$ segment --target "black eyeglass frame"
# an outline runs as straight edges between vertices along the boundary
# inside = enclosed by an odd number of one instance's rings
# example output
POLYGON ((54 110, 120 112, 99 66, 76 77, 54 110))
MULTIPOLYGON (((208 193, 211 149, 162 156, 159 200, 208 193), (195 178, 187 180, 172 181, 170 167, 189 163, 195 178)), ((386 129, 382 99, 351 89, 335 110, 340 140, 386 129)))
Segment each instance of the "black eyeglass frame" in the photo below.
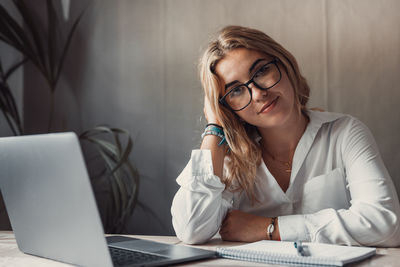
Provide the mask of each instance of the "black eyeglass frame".
POLYGON ((244 109, 251 103, 252 99, 252 89, 248 86, 252 83, 258 88, 261 90, 267 90, 273 87, 280 82, 281 78, 282 78, 282 74, 278 65, 279 58, 274 58, 273 60, 265 64, 256 71, 252 76, 250 80, 243 84, 238 85, 229 90, 226 94, 219 99, 219 103, 233 111, 240 111, 244 109), (278 70, 279 74, 279 78, 277 82, 276 82, 271 86, 264 88, 257 84, 254 80, 255 77, 260 70, 264 67, 271 64, 274 64, 278 70), (242 108, 238 109, 234 109, 226 102, 225 98, 234 90, 238 87, 243 86, 243 85, 247 88, 250 94, 250 99, 248 103, 242 108))

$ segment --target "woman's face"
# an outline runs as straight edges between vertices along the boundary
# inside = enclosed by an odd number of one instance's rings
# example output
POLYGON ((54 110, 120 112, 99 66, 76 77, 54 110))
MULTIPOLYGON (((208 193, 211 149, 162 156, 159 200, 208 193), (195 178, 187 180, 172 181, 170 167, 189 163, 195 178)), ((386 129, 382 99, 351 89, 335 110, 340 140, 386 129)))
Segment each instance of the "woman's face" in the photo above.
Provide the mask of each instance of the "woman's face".
MULTIPOLYGON (((248 123, 259 128, 269 128, 283 126, 298 116, 298 110, 295 99, 294 91, 285 71, 280 63, 278 63, 279 69, 282 75, 280 81, 274 86, 267 90, 262 90, 258 88, 252 83, 248 85, 252 92, 252 100, 250 104, 242 110, 235 112, 239 117, 248 123)), ((224 58, 217 63, 216 68, 216 73, 221 80, 224 87, 222 94, 223 95, 231 89, 250 80, 253 76, 265 63, 274 60, 271 57, 257 51, 243 48, 237 48, 227 53, 224 58)))

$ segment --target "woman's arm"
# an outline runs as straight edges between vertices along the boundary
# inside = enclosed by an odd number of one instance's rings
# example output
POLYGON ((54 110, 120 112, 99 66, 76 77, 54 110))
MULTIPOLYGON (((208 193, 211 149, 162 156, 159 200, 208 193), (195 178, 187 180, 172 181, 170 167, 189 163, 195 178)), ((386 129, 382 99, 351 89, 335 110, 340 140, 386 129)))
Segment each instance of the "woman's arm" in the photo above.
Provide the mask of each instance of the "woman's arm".
MULTIPOLYGON (((225 186, 220 179, 223 175, 224 158, 228 147, 225 145, 218 146, 220 138, 213 135, 206 135, 203 139, 200 150, 196 150, 192 151, 191 159, 177 179, 180 188, 174 198, 171 209, 173 226, 175 230, 177 237, 184 242, 189 244, 202 243, 208 240, 217 233, 220 227, 221 223, 227 212, 232 206, 232 194, 225 190, 225 186)), ((204 113, 208 122, 219 124, 210 106, 209 102, 205 99, 204 113)))
MULTIPOLYGON (((223 173, 223 167, 225 155, 227 151, 227 145, 218 145, 221 140, 218 136, 212 135, 206 135, 203 139, 201 144, 200 149, 205 150, 211 150, 214 174, 222 179, 223 173)), ((221 125, 214 113, 208 100, 205 96, 204 103, 204 112, 207 122, 210 123, 221 125)))
MULTIPOLYGON (((272 218, 269 218, 255 215, 237 210, 233 210, 227 214, 222 224, 220 231, 221 239, 229 241, 252 242, 261 240, 270 239, 267 228, 272 222, 272 218)), ((272 233, 272 240, 280 240, 279 228, 278 223, 279 218, 276 218, 274 224, 274 230, 272 233)))

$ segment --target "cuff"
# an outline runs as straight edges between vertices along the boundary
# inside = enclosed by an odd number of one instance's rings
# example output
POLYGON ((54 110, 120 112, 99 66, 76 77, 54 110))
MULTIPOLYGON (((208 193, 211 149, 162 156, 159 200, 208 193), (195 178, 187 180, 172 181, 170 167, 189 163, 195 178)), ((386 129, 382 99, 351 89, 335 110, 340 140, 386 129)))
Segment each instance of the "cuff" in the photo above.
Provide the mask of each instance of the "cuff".
POLYGON ((310 242, 311 240, 310 236, 307 229, 305 222, 305 216, 303 215, 289 215, 285 216, 279 216, 278 220, 278 224, 280 236, 282 241, 292 241, 299 240, 307 242, 310 242))
POLYGON ((223 184, 218 176, 214 175, 211 152, 210 150, 193 150, 191 156, 190 160, 182 172, 176 180, 180 186, 192 191, 203 191, 202 188, 205 189, 201 184, 204 184, 208 190, 214 190, 223 191, 225 188, 225 184, 223 184))

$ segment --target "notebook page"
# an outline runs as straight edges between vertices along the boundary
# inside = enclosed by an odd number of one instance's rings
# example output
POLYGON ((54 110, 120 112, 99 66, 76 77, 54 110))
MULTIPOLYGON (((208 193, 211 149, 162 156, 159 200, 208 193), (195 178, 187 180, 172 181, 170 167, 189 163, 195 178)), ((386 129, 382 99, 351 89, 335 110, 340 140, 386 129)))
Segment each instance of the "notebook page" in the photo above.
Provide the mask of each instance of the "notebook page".
POLYGON ((376 250, 375 248, 366 247, 344 246, 326 244, 314 243, 302 243, 308 248, 311 255, 319 257, 328 257, 332 258, 333 257, 345 263, 351 261, 363 258, 367 256, 375 254, 376 250))
POLYGON ((269 241, 266 240, 239 246, 225 248, 217 248, 218 255, 227 258, 249 261, 261 262, 265 263, 290 265, 295 264, 311 264, 320 266, 327 265, 334 266, 332 265, 341 266, 344 264, 333 258, 321 258, 313 256, 310 257, 306 256, 299 256, 293 242, 289 242, 269 241))
MULTIPOLYGON (((334 259, 335 261, 339 261, 344 263, 355 261, 375 254, 376 250, 375 248, 364 247, 344 246, 328 244, 318 243, 312 243, 304 242, 305 249, 309 252, 310 256, 314 257, 334 259)), ((230 248, 232 251, 239 250, 244 250, 258 252, 265 252, 269 254, 276 254, 292 256, 298 256, 297 250, 294 246, 294 242, 288 242, 274 241, 265 240, 256 242, 230 248)))

